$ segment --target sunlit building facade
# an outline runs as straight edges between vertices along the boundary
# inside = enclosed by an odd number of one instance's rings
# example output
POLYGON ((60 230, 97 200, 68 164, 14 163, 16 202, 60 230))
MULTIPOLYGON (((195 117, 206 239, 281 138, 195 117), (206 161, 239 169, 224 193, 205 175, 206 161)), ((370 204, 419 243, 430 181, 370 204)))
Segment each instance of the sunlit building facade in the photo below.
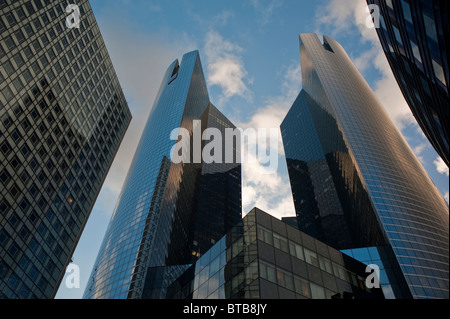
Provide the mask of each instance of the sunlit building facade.
POLYGON ((449 72, 449 55, 448 40, 450 36, 449 17, 450 11, 448 1, 436 0, 367 0, 368 4, 377 6, 377 10, 380 14, 377 32, 385 54, 406 101, 420 126, 430 142, 446 164, 449 165, 449 129, 450 125, 449 72))
POLYGON ((181 61, 175 60, 167 70, 137 149, 84 294, 84 298, 129 299, 156 299, 165 298, 166 290, 170 283, 213 245, 237 222, 241 220, 241 174, 240 159, 230 163, 217 161, 211 163, 195 159, 200 155, 193 145, 199 142, 202 150, 207 142, 198 140, 197 131, 201 139, 205 128, 214 128, 220 131, 235 127, 210 102, 201 63, 199 51, 185 53, 181 61), (181 155, 174 151, 181 142, 189 144, 184 146, 184 160, 174 161, 171 155, 181 155), (183 132, 189 136, 183 141, 183 132), (181 138, 177 141, 173 134, 181 138))
POLYGON ((80 12, 80 28, 67 28, 66 23, 66 1, 24 1, 8 0, 0 2, 0 299, 43 299, 55 296, 101 187, 131 119, 131 114, 88 1, 77 1, 80 12))
POLYGON ((449 253, 448 230, 449 224, 448 205, 401 134, 392 122, 380 102, 341 46, 334 40, 325 36, 322 44, 316 34, 300 34, 300 47, 303 88, 283 122, 281 129, 299 229, 316 238, 356 258, 360 257, 366 260, 383 259, 381 267, 386 270, 387 276, 383 290, 387 298, 448 298, 448 257, 449 253), (371 257, 369 249, 374 253, 371 257))

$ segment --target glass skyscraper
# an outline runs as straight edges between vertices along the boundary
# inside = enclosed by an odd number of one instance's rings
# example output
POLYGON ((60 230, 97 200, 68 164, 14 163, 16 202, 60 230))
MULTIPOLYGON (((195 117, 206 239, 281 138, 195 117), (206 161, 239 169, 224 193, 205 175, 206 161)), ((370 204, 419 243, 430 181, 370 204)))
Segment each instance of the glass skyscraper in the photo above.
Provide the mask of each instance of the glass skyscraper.
POLYGON ((367 0, 367 4, 375 4, 380 12, 378 34, 381 44, 394 75, 405 98, 424 133, 446 164, 449 165, 449 130, 450 124, 449 73, 449 55, 448 40, 450 36, 449 22, 450 14, 448 1, 440 0, 367 0))
POLYGON ((88 1, 76 1, 81 13, 79 28, 67 28, 66 23, 68 1, 29 1, 1 0, 0 5, 0 298, 50 298, 54 297, 113 159, 131 119, 129 109, 88 1))
MULTIPOLYGON (((203 157, 200 161, 194 160, 199 154, 195 150, 194 143, 202 143, 202 150, 207 141, 199 141, 197 131, 201 133, 207 128, 214 128, 220 131, 235 127, 210 102, 198 50, 184 54, 181 63, 174 61, 167 70, 137 149, 84 294, 84 298, 132 299, 147 298, 157 299, 164 298, 167 287, 175 279, 227 232, 234 222, 241 220, 241 171, 238 148, 234 150, 236 160, 231 163, 219 162, 207 163, 203 157), (185 145, 190 155, 180 163, 172 161, 171 150, 179 142, 170 138, 172 132, 188 132, 189 145, 185 145)), ((208 156, 216 155, 209 152, 208 156)))
POLYGON ((310 235, 361 260, 367 261, 381 258, 371 258, 370 251, 380 254, 386 275, 383 288, 386 298, 448 298, 449 217, 447 204, 369 86, 340 45, 332 39, 325 36, 322 44, 316 34, 300 34, 300 47, 303 88, 283 122, 281 128, 287 163, 299 228, 310 235))

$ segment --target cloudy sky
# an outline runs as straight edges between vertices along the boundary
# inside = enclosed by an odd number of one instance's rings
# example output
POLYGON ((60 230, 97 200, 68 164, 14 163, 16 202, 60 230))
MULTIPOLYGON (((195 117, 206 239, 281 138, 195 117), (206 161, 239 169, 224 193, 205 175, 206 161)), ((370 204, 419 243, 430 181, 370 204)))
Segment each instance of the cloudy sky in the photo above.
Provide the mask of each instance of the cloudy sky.
MULTIPOLYGON (((212 103, 222 111, 236 126, 244 128, 278 128, 301 89, 300 63, 298 33, 311 32, 317 33, 320 38, 325 34, 340 42, 377 95, 437 186, 448 201, 449 179, 449 169, 438 156, 419 128, 403 98, 382 51, 375 30, 366 27, 365 0, 245 0, 173 0, 169 1, 129 0, 90 0, 92 7, 132 113, 133 119, 96 203, 72 260, 80 267, 81 285, 80 289, 67 289, 63 280, 57 298, 81 298, 139 139, 164 73, 169 64, 189 51, 199 50, 212 103)), ((277 217, 295 215, 282 145, 279 145, 278 171, 274 174, 262 174, 259 165, 243 165, 243 214, 256 206, 277 217)))

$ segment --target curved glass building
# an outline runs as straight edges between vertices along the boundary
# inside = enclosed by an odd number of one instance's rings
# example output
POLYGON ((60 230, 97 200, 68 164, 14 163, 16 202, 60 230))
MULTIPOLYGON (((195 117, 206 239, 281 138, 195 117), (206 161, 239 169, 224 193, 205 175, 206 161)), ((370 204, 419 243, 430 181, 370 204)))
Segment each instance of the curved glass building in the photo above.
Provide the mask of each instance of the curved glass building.
POLYGON ((206 164, 196 160, 194 133, 207 127, 221 129, 234 127, 210 102, 198 51, 194 51, 184 55, 180 64, 177 59, 168 67, 133 160, 86 289, 84 298, 164 298, 166 289, 171 282, 226 233, 241 217, 241 170, 239 162, 206 164), (177 164, 171 161, 171 150, 177 141, 170 138, 174 128, 189 133, 191 144, 184 149, 191 150, 189 159, 177 164), (194 121, 201 121, 201 127, 194 127, 194 121))
POLYGON ((393 73, 406 100, 417 121, 430 142, 446 164, 449 165, 449 120, 450 116, 449 83, 449 55, 448 40, 450 36, 449 23, 450 13, 448 1, 440 0, 367 0, 368 4, 377 5, 380 13, 380 26, 377 31, 382 46, 393 73))
POLYGON ((449 298, 448 278, 449 270, 449 219, 448 206, 407 143, 393 123, 369 86, 341 46, 334 40, 325 36, 322 44, 316 34, 300 34, 300 46, 303 88, 281 126, 284 146, 299 228, 310 235, 365 262, 376 259, 383 271, 381 281, 386 298, 449 298))

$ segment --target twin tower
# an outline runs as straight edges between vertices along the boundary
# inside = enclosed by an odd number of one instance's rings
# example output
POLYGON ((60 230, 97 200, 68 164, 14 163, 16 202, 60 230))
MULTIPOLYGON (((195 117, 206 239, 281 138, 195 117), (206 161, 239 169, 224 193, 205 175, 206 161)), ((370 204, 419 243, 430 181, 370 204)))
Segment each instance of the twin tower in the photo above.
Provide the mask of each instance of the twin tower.
MULTIPOLYGON (((340 45, 330 37, 324 37, 323 44, 315 34, 300 34, 300 48, 303 88, 281 126, 281 130, 296 213, 298 230, 306 237, 322 243, 315 246, 325 245, 335 252, 364 263, 379 265, 382 291, 385 298, 448 298, 449 221, 447 204, 363 77, 340 45)), ((170 139, 172 130, 178 128, 187 130, 192 138, 194 120, 201 120, 203 131, 211 127, 222 132, 234 126, 210 101, 198 51, 184 54, 181 64, 175 60, 167 70, 137 149, 84 294, 84 298, 170 298, 174 285, 190 276, 193 282, 185 296, 192 298, 192 290, 200 275, 192 267, 205 256, 210 256, 222 245, 234 246, 231 238, 253 239, 264 241, 269 225, 254 233, 252 227, 241 237, 235 234, 236 226, 242 224, 241 181, 241 162, 175 163, 171 161, 171 151, 177 141, 170 139)), ((276 280, 292 277, 292 286, 283 280, 284 290, 295 292, 302 284, 300 272, 293 262, 282 268, 280 258, 273 267, 277 273, 276 280)), ((293 230, 289 227, 284 243, 273 229, 271 242, 283 258, 300 258, 294 238, 288 236, 293 230)), ((269 263, 260 261, 246 262, 243 257, 240 267, 247 281, 259 276, 270 283, 269 263)), ((341 292, 326 285, 327 274, 338 276, 339 271, 330 266, 329 273, 324 260, 317 264, 325 291, 341 292)), ((324 296, 318 293, 319 281, 311 277, 309 297, 324 296)), ((304 249, 301 257, 309 256, 308 271, 313 272, 312 248, 304 249)), ((267 295, 261 282, 257 296, 267 295)), ((256 252, 262 256, 268 251, 257 247, 256 252)), ((243 218, 246 226, 256 216, 243 218)), ((277 221, 271 221, 274 228, 280 227, 277 221)), ((257 212, 256 218, 267 218, 257 212)), ((232 295, 218 294, 226 299, 232 295)))

